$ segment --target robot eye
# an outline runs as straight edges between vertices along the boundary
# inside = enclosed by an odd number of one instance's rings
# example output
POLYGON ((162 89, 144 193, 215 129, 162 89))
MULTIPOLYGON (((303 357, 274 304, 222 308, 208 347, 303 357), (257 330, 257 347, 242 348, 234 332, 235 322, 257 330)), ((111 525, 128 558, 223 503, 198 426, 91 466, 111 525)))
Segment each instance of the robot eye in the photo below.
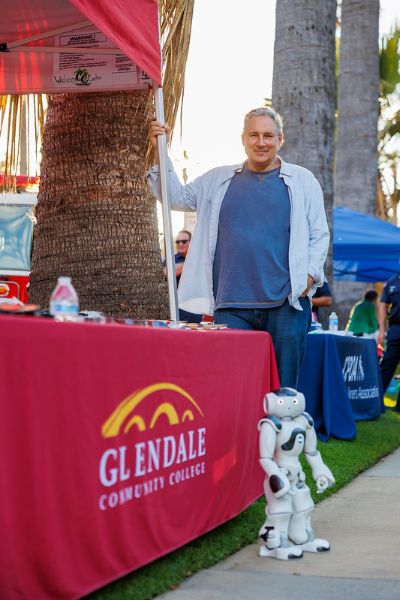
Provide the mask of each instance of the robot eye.
POLYGON ((297 398, 295 398, 294 400, 293 398, 293 403, 296 404, 300 403, 299 402, 297 398))
POLYGON ((277 404, 282 405, 284 402, 282 398, 280 398, 277 400, 277 404))

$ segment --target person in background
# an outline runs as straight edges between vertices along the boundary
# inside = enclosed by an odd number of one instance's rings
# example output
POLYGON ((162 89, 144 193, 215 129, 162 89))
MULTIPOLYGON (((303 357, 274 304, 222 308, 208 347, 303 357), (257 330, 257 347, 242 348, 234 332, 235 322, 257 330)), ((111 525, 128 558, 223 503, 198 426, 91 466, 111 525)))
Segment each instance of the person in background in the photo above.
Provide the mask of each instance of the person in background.
MULTIPOLYGON (((191 239, 191 232, 187 230, 182 230, 178 232, 175 242, 177 252, 174 255, 177 286, 179 286, 180 280, 190 243, 191 239)), ((179 317, 180 321, 185 321, 193 323, 200 323, 202 319, 202 315, 193 313, 180 309, 179 310, 179 317)), ((165 275, 167 271, 164 269, 165 275)))
POLYGON ((315 293, 312 297, 312 315, 313 321, 319 322, 319 307, 329 307, 332 303, 332 295, 327 281, 325 279, 324 282, 321 286, 316 289, 315 293))
MULTIPOLYGON (((386 282, 381 295, 378 313, 379 329, 378 340, 378 344, 383 345, 385 336, 386 324, 388 321, 388 327, 386 337, 386 347, 380 364, 383 392, 385 393, 394 375, 400 360, 400 274, 396 274, 386 282)), ((396 405, 393 409, 400 413, 400 389, 399 391, 396 405)))
POLYGON ((175 242, 177 252, 176 252, 174 256, 175 262, 175 266, 177 285, 179 285, 179 283, 184 264, 189 247, 191 239, 191 233, 187 230, 181 230, 177 235, 175 242))
POLYGON ((356 336, 370 335, 377 338, 378 334, 377 304, 378 298, 377 292, 373 289, 369 289, 364 293, 363 300, 356 303, 351 309, 348 322, 345 329, 351 332, 356 336))
MULTIPOLYGON (((247 160, 240 164, 215 168, 185 185, 180 182, 169 160, 167 167, 168 190, 172 209, 197 211, 197 221, 178 291, 180 308, 214 315, 214 323, 225 324, 230 328, 270 332, 274 346, 281 386, 296 388, 308 330, 311 322, 311 298, 317 286, 323 283, 323 268, 329 246, 329 235, 321 187, 312 173, 303 167, 285 162, 277 154, 283 142, 282 117, 271 108, 263 107, 249 111, 244 119, 242 142, 247 160)), ((169 132, 169 128, 155 120, 150 126, 150 139, 158 163, 157 136, 169 132)), ((161 195, 158 164, 150 169, 147 178, 154 195, 160 199, 161 195)), ((217 130, 212 133, 211 142, 216 144, 221 133, 217 130)))

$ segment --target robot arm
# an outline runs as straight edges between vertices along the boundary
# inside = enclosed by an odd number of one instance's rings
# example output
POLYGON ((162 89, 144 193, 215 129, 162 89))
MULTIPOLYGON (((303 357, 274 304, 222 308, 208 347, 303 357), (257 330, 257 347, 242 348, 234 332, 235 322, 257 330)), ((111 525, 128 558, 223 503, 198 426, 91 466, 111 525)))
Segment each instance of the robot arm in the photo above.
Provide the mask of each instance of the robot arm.
POLYGON ((279 498, 289 491, 290 487, 289 481, 286 475, 279 467, 276 463, 273 458, 276 446, 277 435, 273 424, 266 420, 261 420, 259 427, 260 435, 259 439, 260 451, 260 459, 259 459, 261 466, 266 473, 269 480, 269 485, 273 494, 277 498, 279 498))
POLYGON ((312 474, 317 486, 317 493, 323 493, 327 488, 332 487, 335 483, 335 479, 332 473, 329 468, 325 465, 319 452, 316 449, 314 453, 305 453, 305 457, 312 470, 312 474))
POLYGON ((303 419, 307 418, 306 439, 305 441, 304 452, 305 457, 312 470, 312 474, 317 486, 317 493, 319 494, 335 484, 335 478, 330 470, 323 461, 321 455, 317 449, 317 436, 314 428, 312 419, 305 412, 303 417, 303 419))
POLYGON ((323 492, 328 488, 333 486, 335 483, 335 478, 330 470, 323 461, 321 455, 317 449, 317 436, 313 427, 307 430, 304 452, 305 457, 312 470, 312 474, 317 486, 317 493, 319 494, 323 492))

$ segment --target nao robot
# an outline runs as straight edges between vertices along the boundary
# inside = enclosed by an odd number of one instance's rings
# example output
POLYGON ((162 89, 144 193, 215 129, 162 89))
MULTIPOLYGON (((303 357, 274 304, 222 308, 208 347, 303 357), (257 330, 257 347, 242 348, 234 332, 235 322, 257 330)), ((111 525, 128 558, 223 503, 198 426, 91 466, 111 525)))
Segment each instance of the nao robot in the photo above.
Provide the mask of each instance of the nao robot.
POLYGON ((260 437, 260 463, 266 474, 264 489, 267 502, 266 511, 266 520, 258 533, 266 544, 260 547, 259 556, 272 557, 283 560, 302 557, 303 551, 312 552, 320 552, 329 550, 330 546, 328 541, 314 537, 310 519, 314 505, 299 458, 300 454, 304 451, 305 457, 312 470, 312 474, 317 486, 317 493, 321 493, 334 484, 335 480, 329 468, 325 465, 317 448, 317 438, 312 418, 305 410, 305 399, 303 394, 291 388, 284 387, 267 394, 264 400, 266 416, 261 419, 258 426, 260 437))

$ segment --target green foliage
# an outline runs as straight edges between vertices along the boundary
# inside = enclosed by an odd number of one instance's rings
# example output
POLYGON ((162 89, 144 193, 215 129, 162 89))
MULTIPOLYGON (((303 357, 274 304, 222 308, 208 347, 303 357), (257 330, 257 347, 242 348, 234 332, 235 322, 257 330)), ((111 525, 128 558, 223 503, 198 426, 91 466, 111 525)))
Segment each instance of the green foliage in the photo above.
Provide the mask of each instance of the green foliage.
MULTIPOLYGON (((185 579, 197 571, 212 566, 244 546, 257 540, 258 530, 264 519, 264 501, 262 497, 234 519, 172 553, 146 566, 89 596, 90 600, 149 600, 162 593, 175 588, 185 579)), ((400 414, 388 411, 377 420, 357 423, 357 438, 353 441, 347 441, 331 439, 325 443, 319 443, 319 449, 326 463, 331 469, 336 479, 336 486, 322 495, 316 494, 308 465, 303 465, 316 503, 330 495, 348 483, 360 473, 400 446, 400 414)))
POLYGON ((400 60, 399 50, 400 30, 398 26, 392 34, 383 37, 381 41, 380 60, 381 97, 386 97, 395 92, 397 86, 400 82, 399 62, 400 60))

